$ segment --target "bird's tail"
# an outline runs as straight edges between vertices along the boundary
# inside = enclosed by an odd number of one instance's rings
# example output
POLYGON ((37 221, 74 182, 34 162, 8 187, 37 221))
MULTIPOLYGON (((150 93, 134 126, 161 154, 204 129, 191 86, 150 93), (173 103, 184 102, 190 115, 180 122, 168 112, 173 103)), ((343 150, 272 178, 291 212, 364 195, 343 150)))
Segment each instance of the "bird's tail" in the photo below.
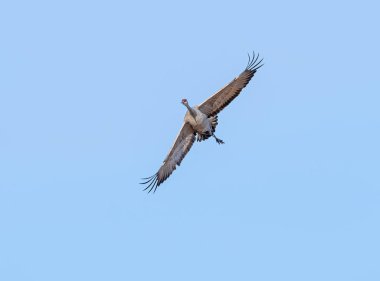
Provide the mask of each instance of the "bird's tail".
POLYGON ((218 126, 218 116, 216 115, 211 117, 210 118, 212 127, 212 131, 214 134, 217 124, 218 126))
POLYGON ((216 127, 218 124, 218 116, 213 116, 209 118, 211 123, 212 132, 205 132, 200 134, 199 132, 197 135, 197 140, 198 142, 203 141, 207 139, 212 136, 215 131, 216 127))
POLYGON ((209 133, 211 132, 205 132, 203 133, 197 133, 197 141, 200 142, 206 140, 213 135, 209 133))

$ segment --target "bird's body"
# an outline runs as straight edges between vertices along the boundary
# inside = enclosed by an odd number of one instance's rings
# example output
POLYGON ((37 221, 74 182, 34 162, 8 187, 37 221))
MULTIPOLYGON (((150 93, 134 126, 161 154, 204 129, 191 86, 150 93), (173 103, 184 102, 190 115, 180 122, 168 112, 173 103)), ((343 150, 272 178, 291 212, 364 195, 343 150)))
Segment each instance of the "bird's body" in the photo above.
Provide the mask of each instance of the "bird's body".
POLYGON ((207 139, 212 136, 219 145, 225 143, 214 135, 218 122, 218 118, 217 114, 229 104, 233 99, 239 95, 241 91, 249 82, 255 73, 261 66, 262 59, 258 62, 258 57, 253 56, 252 61, 250 58, 246 68, 241 74, 232 81, 201 104, 191 108, 186 98, 182 100, 182 104, 188 109, 185 115, 182 127, 173 145, 158 172, 152 176, 146 179, 147 181, 141 184, 149 184, 145 189, 149 188, 149 192, 153 190, 155 191, 160 184, 166 180, 181 162, 190 149, 195 140, 202 141, 207 139))
POLYGON ((193 106, 192 110, 193 112, 193 116, 191 112, 191 111, 188 110, 185 115, 184 120, 185 123, 189 123, 195 131, 199 134, 200 134, 207 131, 211 131, 211 123, 207 115, 202 112, 197 108, 193 106))
POLYGON ((213 135, 216 125, 215 123, 213 127, 213 120, 215 119, 214 117, 210 117, 210 118, 196 107, 193 107, 186 112, 184 119, 184 123, 189 123, 194 131, 197 135, 199 141, 204 140, 213 135))

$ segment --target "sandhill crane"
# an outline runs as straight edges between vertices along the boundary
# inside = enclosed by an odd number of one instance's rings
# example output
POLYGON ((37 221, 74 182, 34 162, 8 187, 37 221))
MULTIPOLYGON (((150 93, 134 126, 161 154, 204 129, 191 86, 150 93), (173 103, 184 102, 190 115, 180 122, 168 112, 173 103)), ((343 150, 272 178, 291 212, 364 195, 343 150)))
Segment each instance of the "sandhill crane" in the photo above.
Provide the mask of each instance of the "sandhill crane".
POLYGON ((191 107, 186 99, 182 99, 181 103, 186 106, 187 110, 182 127, 173 145, 158 171, 153 176, 142 179, 148 180, 140 184, 148 184, 144 190, 150 189, 148 193, 154 190, 154 193, 158 186, 164 182, 181 163, 183 159, 189 151, 196 138, 199 142, 207 139, 212 136, 219 145, 225 143, 214 135, 218 122, 218 118, 217 114, 222 110, 235 98, 239 95, 241 91, 249 82, 256 72, 262 65, 262 59, 258 62, 259 56, 253 53, 252 60, 248 53, 248 63, 244 71, 237 77, 198 106, 191 107))

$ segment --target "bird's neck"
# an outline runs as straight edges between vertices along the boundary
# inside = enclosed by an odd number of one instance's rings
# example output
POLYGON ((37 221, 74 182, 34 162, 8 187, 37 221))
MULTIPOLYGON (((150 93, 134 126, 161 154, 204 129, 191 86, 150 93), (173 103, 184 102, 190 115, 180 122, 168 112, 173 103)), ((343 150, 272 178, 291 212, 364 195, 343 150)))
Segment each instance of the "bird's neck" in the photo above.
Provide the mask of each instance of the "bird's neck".
POLYGON ((187 104, 185 104, 185 105, 193 118, 197 117, 195 116, 197 115, 195 110, 187 104))

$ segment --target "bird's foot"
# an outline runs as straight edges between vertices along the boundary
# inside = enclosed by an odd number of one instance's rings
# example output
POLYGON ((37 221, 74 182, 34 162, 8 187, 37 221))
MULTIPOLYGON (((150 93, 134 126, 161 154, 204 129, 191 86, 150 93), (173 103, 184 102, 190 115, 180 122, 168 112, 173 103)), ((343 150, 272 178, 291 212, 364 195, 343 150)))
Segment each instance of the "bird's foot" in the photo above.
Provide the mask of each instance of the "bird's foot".
POLYGON ((224 144, 224 141, 218 138, 214 135, 213 136, 218 144, 224 144))

